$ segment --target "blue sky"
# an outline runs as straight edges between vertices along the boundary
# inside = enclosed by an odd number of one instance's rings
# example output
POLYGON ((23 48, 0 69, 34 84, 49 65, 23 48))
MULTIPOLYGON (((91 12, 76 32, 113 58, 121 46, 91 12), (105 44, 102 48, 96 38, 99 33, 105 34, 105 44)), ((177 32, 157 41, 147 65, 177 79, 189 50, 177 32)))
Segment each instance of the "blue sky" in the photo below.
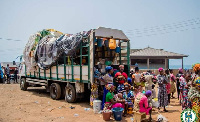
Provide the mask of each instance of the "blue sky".
MULTIPOLYGON (((47 28, 52 28, 60 31, 64 33, 76 33, 85 30, 87 30, 101 26, 112 28, 121 29, 127 34, 131 41, 131 48, 144 48, 148 46, 159 49, 161 48, 165 50, 179 53, 189 55, 189 57, 184 59, 184 63, 189 65, 200 61, 199 45, 200 43, 200 0, 148 0, 97 0, 49 0, 0 0, 0 39, 0 62, 7 61, 13 61, 17 56, 22 54, 25 45, 30 35, 40 30, 47 28), (6 40, 8 39, 15 39, 13 40, 6 40), (21 40, 19 41, 13 41, 15 40, 21 40)), ((170 64, 180 64, 182 60, 171 60, 170 64)))

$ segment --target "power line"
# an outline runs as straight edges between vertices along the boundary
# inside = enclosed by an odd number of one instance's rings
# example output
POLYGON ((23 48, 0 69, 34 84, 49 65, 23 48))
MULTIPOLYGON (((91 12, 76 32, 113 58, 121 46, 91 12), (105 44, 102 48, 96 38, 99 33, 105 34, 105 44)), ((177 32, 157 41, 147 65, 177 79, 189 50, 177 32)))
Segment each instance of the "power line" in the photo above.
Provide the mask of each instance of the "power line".
POLYGON ((10 41, 21 41, 23 40, 16 39, 6 38, 0 37, 0 40, 7 41, 5 40, 10 41))
POLYGON ((128 30, 127 35, 127 36, 131 36, 129 35, 136 37, 152 36, 171 33, 180 32, 191 30, 198 29, 200 28, 200 19, 198 18, 194 18, 196 19, 191 19, 183 21, 170 24, 166 24, 159 26, 154 26, 147 28, 147 27, 140 29, 135 29, 130 31, 130 29, 128 30))

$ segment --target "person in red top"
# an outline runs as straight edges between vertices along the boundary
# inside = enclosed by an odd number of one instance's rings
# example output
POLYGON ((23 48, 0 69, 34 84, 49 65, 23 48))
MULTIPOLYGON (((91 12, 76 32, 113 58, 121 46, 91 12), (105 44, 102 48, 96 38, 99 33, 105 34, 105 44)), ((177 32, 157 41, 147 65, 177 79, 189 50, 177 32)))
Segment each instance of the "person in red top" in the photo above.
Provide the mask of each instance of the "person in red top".
POLYGON ((115 74, 115 78, 117 83, 118 83, 117 91, 118 93, 122 93, 124 89, 124 83, 127 82, 128 75, 124 72, 123 73, 124 69, 124 65, 120 65, 119 68, 120 71, 115 74))

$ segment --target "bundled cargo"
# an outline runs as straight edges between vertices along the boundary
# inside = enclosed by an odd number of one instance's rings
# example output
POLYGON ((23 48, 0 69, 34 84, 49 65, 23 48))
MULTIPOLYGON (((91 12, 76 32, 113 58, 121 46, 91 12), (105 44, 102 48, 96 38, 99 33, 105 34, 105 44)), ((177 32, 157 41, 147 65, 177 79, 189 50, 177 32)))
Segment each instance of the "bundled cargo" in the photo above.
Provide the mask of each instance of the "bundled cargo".
POLYGON ((36 66, 39 66, 39 68, 44 69, 49 69, 60 57, 64 52, 66 56, 71 56, 76 49, 80 43, 83 37, 88 35, 90 33, 88 32, 83 32, 75 34, 64 34, 60 32, 53 29, 45 29, 41 31, 40 31, 33 35, 31 35, 23 53, 24 58, 26 66, 27 72, 36 70, 36 66))

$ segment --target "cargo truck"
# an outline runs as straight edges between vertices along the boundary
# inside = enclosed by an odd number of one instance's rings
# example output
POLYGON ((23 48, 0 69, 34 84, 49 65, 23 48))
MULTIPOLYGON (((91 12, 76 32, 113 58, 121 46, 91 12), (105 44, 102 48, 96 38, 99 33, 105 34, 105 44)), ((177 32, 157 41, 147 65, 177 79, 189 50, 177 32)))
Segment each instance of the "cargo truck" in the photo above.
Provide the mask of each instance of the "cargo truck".
POLYGON ((89 92, 91 88, 91 84, 95 84, 94 71, 95 67, 99 68, 98 67, 98 61, 102 60, 106 61, 102 68, 102 72, 103 74, 106 65, 110 65, 117 69, 119 65, 123 64, 125 67, 125 71, 129 76, 130 66, 130 42, 126 35, 120 30, 108 28, 100 27, 97 29, 92 29, 90 34, 82 39, 81 42, 75 52, 71 56, 61 55, 59 59, 48 69, 42 69, 37 66, 35 71, 28 72, 26 62, 21 63, 20 86, 21 90, 26 91, 28 87, 35 87, 33 86, 41 87, 45 87, 50 94, 51 98, 55 100, 63 98, 69 103, 74 102, 80 98, 84 98, 89 92), (117 49, 109 49, 109 42, 105 43, 105 41, 111 39, 117 40, 117 49), (98 41, 100 38, 100 42, 98 41))

